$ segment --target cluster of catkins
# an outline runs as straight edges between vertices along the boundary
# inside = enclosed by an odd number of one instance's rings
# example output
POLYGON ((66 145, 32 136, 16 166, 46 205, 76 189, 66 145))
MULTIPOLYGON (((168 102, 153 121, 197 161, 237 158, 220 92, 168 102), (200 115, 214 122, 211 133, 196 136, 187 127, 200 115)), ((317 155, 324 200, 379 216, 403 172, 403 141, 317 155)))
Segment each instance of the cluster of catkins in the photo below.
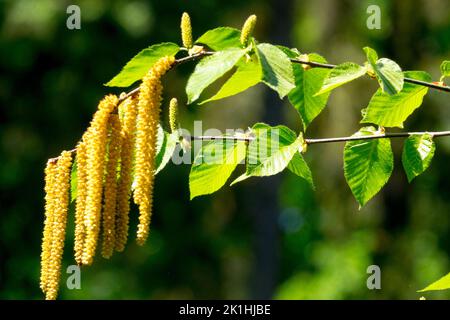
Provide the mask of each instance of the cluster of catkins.
POLYGON ((98 242, 101 237, 101 253, 103 257, 110 258, 114 251, 123 251, 128 238, 130 199, 132 195, 133 169, 135 182, 133 198, 139 209, 139 223, 137 229, 137 244, 143 245, 148 237, 152 208, 152 198, 154 178, 156 146, 162 90, 161 77, 171 68, 175 61, 174 57, 167 56, 157 61, 143 79, 137 96, 131 96, 125 99, 121 99, 114 95, 108 95, 100 103, 91 123, 74 151, 65 151, 57 158, 49 160, 45 171, 45 220, 42 245, 40 286, 47 299, 56 299, 58 292, 69 202, 70 181, 73 156, 76 150, 76 173, 77 193, 75 211, 75 241, 74 245, 75 259, 78 265, 92 265, 98 242))

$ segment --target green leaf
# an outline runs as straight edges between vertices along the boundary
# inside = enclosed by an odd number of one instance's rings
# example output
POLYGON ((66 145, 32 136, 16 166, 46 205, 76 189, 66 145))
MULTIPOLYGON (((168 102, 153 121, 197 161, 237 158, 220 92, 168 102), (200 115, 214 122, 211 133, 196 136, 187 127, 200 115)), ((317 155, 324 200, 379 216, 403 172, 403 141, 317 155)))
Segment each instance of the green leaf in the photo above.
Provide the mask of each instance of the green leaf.
POLYGON ((382 90, 390 95, 396 94, 402 90, 404 83, 404 77, 401 69, 399 65, 395 62, 389 59, 385 58, 378 59, 378 56, 374 50, 366 46, 363 50, 366 52, 367 58, 369 63, 373 69, 374 72, 382 90))
MULTIPOLYGON (((344 149, 344 171, 346 180, 353 194, 361 207, 365 205, 374 195, 378 193, 387 182, 393 170, 393 155, 389 139, 371 139, 369 140, 356 140, 347 142, 344 149)), ((352 136, 357 137, 374 135, 377 133, 374 127, 365 127, 352 136)))
POLYGON ((417 176, 423 173, 430 165, 434 155, 435 151, 435 144, 433 138, 430 134, 425 134, 423 135, 412 135, 405 141, 402 156, 402 161, 404 169, 407 175, 408 181, 410 182, 417 176))
POLYGON ((303 158, 302 154, 300 152, 296 152, 291 160, 287 166, 289 170, 298 176, 306 180, 310 185, 312 189, 315 189, 311 171, 310 171, 309 167, 303 158))
POLYGON ((153 45, 143 50, 130 60, 120 72, 111 80, 104 85, 114 87, 127 87, 131 85, 135 82, 143 78, 157 60, 165 56, 175 56, 179 50, 179 46, 174 43, 168 42, 164 43, 153 45))
POLYGON ((228 27, 220 27, 208 31, 201 36, 201 37, 196 40, 195 44, 202 44, 206 45, 213 50, 220 51, 229 48, 241 48, 240 37, 241 32, 237 29, 228 27))
POLYGON ((395 62, 389 59, 385 58, 380 58, 377 62, 374 69, 379 83, 383 91, 388 94, 392 95, 396 94, 401 91, 404 85, 404 77, 401 69, 399 65, 395 62))
MULTIPOLYGON (((295 88, 290 92, 288 96, 291 103, 299 113, 305 130, 309 125, 321 112, 325 107, 330 93, 322 94, 324 95, 315 96, 315 94, 321 87, 329 72, 328 70, 320 68, 312 68, 305 71, 301 65, 294 64, 293 67, 295 78, 295 88)), ((316 54, 308 54, 310 61, 325 63, 327 62, 324 58, 316 54)))
POLYGON ((429 285, 425 288, 421 290, 417 291, 419 292, 432 291, 437 290, 441 290, 450 289, 450 273, 448 273, 448 274, 436 281, 429 285))
POLYGON ((377 60, 378 60, 378 56, 377 52, 373 49, 369 47, 364 47, 363 49, 366 54, 368 61, 371 65, 375 65, 377 60))
POLYGON ((269 127, 267 124, 259 123, 253 126, 252 131, 255 138, 249 144, 247 152, 247 165, 245 174, 237 178, 231 185, 244 180, 249 177, 254 176, 269 176, 274 175, 282 171, 286 168, 296 152, 300 149, 303 141, 301 137, 297 138, 295 132, 284 126, 269 127))
POLYGON ((261 81, 262 73, 260 64, 257 56, 253 55, 250 60, 243 59, 238 62, 236 72, 231 76, 214 96, 198 104, 203 104, 212 101, 222 99, 226 97, 232 96, 241 92, 257 84, 261 81))
POLYGON ((331 91, 336 88, 354 80, 362 76, 366 73, 366 68, 354 63, 350 62, 345 62, 345 63, 338 65, 330 71, 324 81, 320 90, 315 95, 317 96, 331 91))
POLYGON ((444 60, 440 66, 440 70, 442 75, 441 81, 442 81, 444 77, 450 77, 450 61, 446 61, 448 60, 445 61, 444 60))
POLYGON ((288 56, 281 50, 275 46, 267 43, 257 44, 257 52, 262 68, 262 81, 272 89, 278 92, 281 99, 288 94, 295 86, 295 80, 293 72, 292 64, 288 56))
MULTIPOLYGON (((423 98, 429 89, 426 87, 409 83, 405 83, 402 91, 397 94, 392 96, 382 92, 379 88, 370 101, 365 113, 362 123, 372 123, 386 127, 398 127, 403 128, 404 121, 422 104, 423 98)), ((418 71, 411 71, 403 73, 407 77, 430 82, 431 78, 426 72, 418 71)))
POLYGON ((276 47, 283 51, 289 58, 297 58, 300 54, 300 53, 297 48, 289 48, 285 46, 280 45, 276 45, 276 47))
POLYGON ((70 202, 74 202, 77 197, 77 186, 78 182, 77 175, 77 158, 76 156, 72 164, 71 173, 71 188, 70 190, 71 198, 70 202))
POLYGON ((157 150, 157 152, 155 159, 155 166, 156 168, 155 175, 159 173, 167 164, 171 158, 175 149, 177 143, 179 139, 178 133, 168 133, 163 130, 161 126, 158 126, 157 150))
POLYGON ((245 53, 245 49, 237 49, 233 48, 222 51, 219 51, 212 55, 202 59, 196 66, 188 81, 186 88, 186 92, 188 97, 188 102, 189 104, 198 99, 203 90, 231 69, 242 57, 245 53))
POLYGON ((245 157, 246 149, 246 145, 244 141, 221 140, 216 140, 204 146, 197 155, 192 166, 189 178, 190 198, 192 199, 197 196, 210 194, 220 189, 226 182, 236 167, 245 157))

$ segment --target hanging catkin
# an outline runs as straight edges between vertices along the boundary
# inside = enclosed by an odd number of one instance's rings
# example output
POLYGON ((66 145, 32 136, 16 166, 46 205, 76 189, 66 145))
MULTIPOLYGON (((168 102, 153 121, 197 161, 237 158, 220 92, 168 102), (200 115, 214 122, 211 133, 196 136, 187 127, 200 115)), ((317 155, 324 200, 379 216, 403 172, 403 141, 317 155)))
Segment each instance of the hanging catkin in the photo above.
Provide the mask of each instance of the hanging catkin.
POLYGON ((117 188, 117 169, 120 156, 121 135, 121 131, 119 117, 117 114, 111 114, 109 119, 110 135, 108 149, 108 158, 106 168, 106 173, 104 191, 103 223, 102 226, 103 230, 102 255, 105 258, 111 258, 115 244, 115 220, 116 210, 117 188))
POLYGON ((87 153, 87 170, 88 174, 85 216, 86 237, 82 259, 82 264, 89 265, 92 263, 94 258, 100 229, 102 200, 102 186, 105 168, 105 161, 106 145, 108 129, 108 121, 110 114, 116 107, 118 103, 118 98, 114 95, 107 95, 99 104, 98 109, 94 115, 93 119, 86 135, 87 153))
POLYGON ((49 227, 49 231, 44 229, 43 252, 43 257, 45 251, 46 259, 42 264, 42 278, 43 282, 42 286, 48 300, 52 300, 56 299, 59 287, 59 283, 61 270, 61 263, 64 246, 67 218, 67 214, 69 202, 70 174, 72 161, 72 157, 71 153, 67 151, 63 151, 57 162, 55 171, 49 168, 48 175, 48 180, 49 184, 46 188, 47 195, 50 195, 48 199, 51 203, 46 209, 51 210, 45 214, 50 220, 48 221, 49 227), (50 249, 46 246, 51 242, 50 249), (51 241, 47 238, 50 237, 51 241))
POLYGON ((137 107, 135 98, 128 98, 121 104, 121 108, 123 115, 121 129, 121 135, 120 176, 118 184, 117 205, 116 227, 115 238, 115 250, 120 252, 124 250, 128 236, 128 231, 132 178, 133 160, 136 131, 137 107))
POLYGON ((81 141, 76 148, 77 152, 76 160, 77 162, 77 192, 75 214, 75 233, 74 242, 75 260, 79 266, 82 264, 82 257, 84 246, 86 231, 84 223, 85 215, 86 198, 87 190, 87 171, 86 164, 87 158, 86 141, 81 141))
POLYGON ((136 187, 134 193, 134 198, 139 207, 139 221, 137 233, 137 243, 142 246, 148 237, 152 206, 152 198, 154 178, 154 164, 156 152, 157 128, 159 122, 160 108, 162 89, 161 78, 171 67, 174 62, 174 57, 163 57, 157 61, 144 78, 140 87, 138 106, 136 149, 136 165, 135 169, 136 181, 136 187))
POLYGON ((55 183, 57 173, 57 169, 56 162, 48 161, 45 170, 45 218, 43 236, 42 242, 41 263, 40 288, 44 293, 47 292, 48 277, 49 273, 50 266, 51 250, 53 231, 54 210, 56 194, 55 183))

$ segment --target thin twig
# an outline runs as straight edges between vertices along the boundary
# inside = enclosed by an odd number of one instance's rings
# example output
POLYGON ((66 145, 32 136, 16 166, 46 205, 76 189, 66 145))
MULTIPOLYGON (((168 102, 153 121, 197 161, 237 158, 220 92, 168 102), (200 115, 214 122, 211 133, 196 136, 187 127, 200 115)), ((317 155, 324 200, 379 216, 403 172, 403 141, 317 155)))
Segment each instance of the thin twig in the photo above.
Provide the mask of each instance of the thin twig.
POLYGON ((392 133, 388 133, 380 134, 365 136, 357 136, 337 137, 329 138, 311 139, 305 138, 305 142, 308 144, 330 143, 351 141, 360 140, 382 139, 387 138, 401 138, 408 137, 414 135, 419 135, 428 134, 433 137, 437 137, 450 136, 450 131, 442 131, 440 132, 412 132, 392 133))
MULTIPOLYGON (((441 131, 437 132, 412 132, 390 133, 378 134, 374 135, 362 136, 347 136, 343 137, 321 138, 304 138, 305 143, 309 145, 311 144, 332 143, 353 141, 364 140, 381 139, 390 138, 405 138, 414 135, 421 135, 428 134, 433 137, 439 137, 450 136, 450 131, 441 131)), ((256 139, 252 136, 209 136, 211 135, 203 136, 192 136, 184 135, 183 138, 187 140, 194 140, 209 141, 222 140, 243 141, 250 142, 256 139)), ((58 157, 48 159, 49 162, 54 162, 58 161, 59 157, 58 157)), ((73 154, 77 153, 75 149, 67 151, 73 154)))
POLYGON ((254 140, 254 137, 248 136, 182 136, 187 140, 199 140, 206 141, 223 140, 242 141, 250 141, 254 140))
MULTIPOLYGON (((415 84, 446 92, 450 92, 450 86, 442 85, 405 77, 403 81, 415 84)), ((190 56, 185 57, 175 60, 173 67, 177 65, 181 64, 214 54, 214 52, 210 51, 202 51, 198 53, 190 56)), ((301 59, 290 58, 291 62, 301 64, 308 65, 315 68, 319 68, 332 69, 336 67, 336 65, 332 64, 309 61, 299 60, 301 59)), ((124 95, 120 97, 119 102, 123 101, 127 98, 134 95, 139 91, 139 87, 133 89, 124 95)))
MULTIPOLYGON (((450 92, 450 87, 445 85, 441 85, 411 78, 405 77, 404 76, 404 81, 410 83, 423 86, 442 91, 446 92, 450 92)), ((308 65, 312 67, 324 68, 328 69, 332 69, 336 67, 336 65, 331 64, 314 62, 301 60, 299 59, 291 59, 290 58, 291 62, 296 63, 308 65)))

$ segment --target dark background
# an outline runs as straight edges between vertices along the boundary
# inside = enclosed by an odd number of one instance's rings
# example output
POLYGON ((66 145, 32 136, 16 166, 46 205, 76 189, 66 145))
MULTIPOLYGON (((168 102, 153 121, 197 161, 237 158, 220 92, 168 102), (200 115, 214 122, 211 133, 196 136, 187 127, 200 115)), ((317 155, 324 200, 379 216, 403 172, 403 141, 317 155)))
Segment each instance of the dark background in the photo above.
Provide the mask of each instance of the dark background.
MULTIPOLYGON (((189 201, 188 179, 189 167, 169 164, 156 180, 155 208, 151 236, 146 246, 138 248, 132 236, 125 252, 114 256, 110 261, 97 257, 94 266, 82 270, 82 290, 68 290, 65 285, 67 275, 63 272, 60 298, 69 299, 279 298, 286 299, 417 299, 423 295, 429 299, 450 297, 449 291, 420 294, 415 292, 449 272, 450 138, 440 138, 431 168, 409 186, 400 163, 401 141, 392 143, 397 156, 394 173, 385 189, 360 211, 343 177, 342 144, 312 145, 305 157, 313 171, 317 189, 314 194, 301 179, 289 173, 267 178, 253 178, 230 188, 226 187, 214 194, 189 201), (370 291, 366 286, 366 268, 373 263, 379 265, 382 273, 382 289, 370 291)), ((0 0, 0 299, 42 299, 39 284, 40 245, 43 220, 43 171, 46 159, 74 146, 87 126, 99 100, 108 92, 120 94, 120 89, 103 87, 133 55, 149 45, 165 41, 180 42, 179 22, 182 11, 190 12, 195 37, 212 28, 223 25, 240 28, 247 15, 254 13, 259 17, 255 35, 258 40, 296 47, 302 52, 318 52, 332 63, 351 61, 361 63, 366 59, 361 48, 367 45, 376 49, 380 56, 394 59, 406 70, 426 70, 438 81, 440 61, 450 58, 450 2, 445 0, 401 1, 328 1, 272 0, 268 1, 208 0, 184 1, 120 1, 0 0), (367 6, 378 4, 382 11, 381 31, 366 28, 367 6), (72 3, 81 7, 81 30, 68 30, 66 9, 72 3)), ((183 107, 180 111, 182 127, 192 128, 194 119, 203 119, 203 128, 246 128, 261 120, 271 124, 285 124, 298 131, 301 127, 295 111, 286 101, 280 102, 275 93, 260 85, 234 97, 201 106, 185 106, 184 86, 193 63, 181 67, 166 77, 166 95, 178 97, 183 107)), ((333 92, 327 108, 309 128, 308 137, 349 136, 359 128, 360 110, 366 106, 378 84, 363 78, 333 92)), ((450 126, 450 108, 447 94, 430 90, 422 107, 406 123, 405 130, 448 130, 450 126)), ((73 264, 73 215, 70 216, 63 268, 73 264)))

